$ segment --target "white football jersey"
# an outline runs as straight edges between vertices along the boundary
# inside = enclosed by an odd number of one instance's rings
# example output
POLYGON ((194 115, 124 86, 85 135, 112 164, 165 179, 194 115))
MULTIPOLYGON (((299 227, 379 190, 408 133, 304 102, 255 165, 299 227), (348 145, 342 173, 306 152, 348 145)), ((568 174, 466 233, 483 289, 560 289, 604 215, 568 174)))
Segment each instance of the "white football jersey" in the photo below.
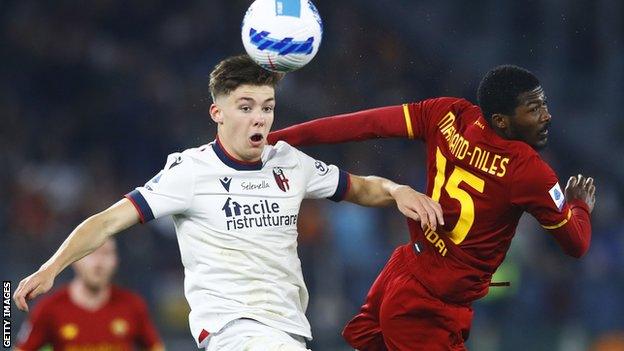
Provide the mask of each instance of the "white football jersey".
POLYGON ((335 167, 314 159, 284 142, 279 142, 274 146, 265 146, 260 162, 246 163, 232 159, 217 140, 209 144, 169 155, 165 168, 146 184, 126 195, 138 210, 142 222, 172 214, 185 271, 185 294, 191 309, 189 320, 191 331, 199 347, 205 347, 208 336, 217 332, 230 321, 241 318, 250 318, 285 332, 311 338, 310 326, 305 314, 308 302, 308 292, 304 282, 297 250, 297 224, 300 206, 303 198, 327 198, 337 201, 342 200, 349 188, 349 174, 335 167))

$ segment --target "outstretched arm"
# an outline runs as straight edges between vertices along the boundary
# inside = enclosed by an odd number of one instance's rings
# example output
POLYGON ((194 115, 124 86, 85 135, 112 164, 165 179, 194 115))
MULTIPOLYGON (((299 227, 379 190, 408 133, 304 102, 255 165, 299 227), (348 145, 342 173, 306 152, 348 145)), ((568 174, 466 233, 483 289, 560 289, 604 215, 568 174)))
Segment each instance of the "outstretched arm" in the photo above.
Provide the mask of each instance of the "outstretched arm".
POLYGON ((406 185, 400 185, 382 177, 370 176, 365 177, 350 175, 350 186, 345 198, 347 201, 364 206, 389 206, 396 203, 397 208, 406 216, 416 221, 420 221, 422 226, 429 225, 434 231, 438 223, 442 226, 444 223, 442 209, 439 203, 424 194, 418 192, 406 185))
POLYGON ((580 174, 576 177, 570 177, 565 188, 565 196, 566 200, 570 205, 570 215, 567 221, 557 228, 549 229, 565 253, 571 256, 578 258, 582 257, 589 249, 591 238, 591 231, 590 214, 593 210, 595 202, 595 185, 592 177, 587 178, 580 174))
POLYGON ((294 146, 300 146, 322 144, 329 144, 353 141, 359 141, 376 138, 408 137, 408 123, 412 122, 405 119, 410 117, 405 112, 406 107, 399 105, 372 109, 351 113, 321 118, 296 125, 270 133, 268 137, 268 143, 273 144, 281 139, 294 146))
POLYGON ((50 290, 57 275, 70 264, 89 254, 103 244, 109 236, 113 235, 139 222, 139 216, 134 206, 129 200, 124 198, 105 210, 84 220, 67 238, 52 257, 39 268, 39 270, 21 281, 13 296, 14 301, 20 310, 28 311, 27 301, 33 299, 37 296, 50 290))

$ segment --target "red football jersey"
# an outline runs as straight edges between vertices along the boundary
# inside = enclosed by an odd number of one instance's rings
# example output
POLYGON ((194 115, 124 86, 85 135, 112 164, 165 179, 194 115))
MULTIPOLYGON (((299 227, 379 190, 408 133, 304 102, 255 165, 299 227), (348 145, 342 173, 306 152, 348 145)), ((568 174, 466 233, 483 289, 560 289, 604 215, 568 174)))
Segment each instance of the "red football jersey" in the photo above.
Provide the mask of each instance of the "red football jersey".
POLYGON ((572 214, 565 201, 555 173, 541 158, 537 152, 524 142, 504 139, 495 134, 484 119, 479 108, 466 100, 454 98, 438 98, 403 105, 407 133, 410 138, 425 140, 427 152, 427 194, 440 203, 444 211, 445 225, 434 232, 428 229, 423 232, 419 224, 409 221, 411 236, 418 257, 422 256, 429 261, 414 265, 415 275, 435 292, 452 301, 472 300, 486 293, 491 275, 502 262, 509 247, 521 215, 526 211, 536 218, 543 227, 553 229, 564 225, 572 214), (444 270, 444 277, 440 277, 436 267, 444 270), (428 249, 436 254, 427 254, 428 249))
POLYGON ((70 299, 68 287, 64 287, 48 296, 44 297, 34 308, 27 323, 20 332, 20 340, 18 344, 18 348, 25 351, 36 350, 47 344, 51 344, 54 350, 67 351, 123 351, 138 349, 150 349, 160 346, 161 342, 158 334, 150 319, 145 302, 136 294, 124 289, 114 286, 108 302, 97 310, 93 311, 88 311, 74 304, 70 299))
POLYGON ((445 97, 401 105, 385 107, 318 119, 290 127, 270 134, 269 141, 284 140, 294 145, 322 144, 390 137, 405 137, 424 140, 427 151, 427 183, 426 194, 439 202, 443 210, 445 225, 435 232, 428 228, 424 232, 418 223, 408 219, 414 256, 409 263, 415 277, 433 293, 447 301, 465 304, 487 293, 492 274, 504 259, 522 213, 528 212, 553 234, 566 253, 578 257, 587 250, 591 234, 588 206, 581 200, 566 202, 555 173, 527 143, 500 138, 484 120, 480 108, 463 99, 445 97))

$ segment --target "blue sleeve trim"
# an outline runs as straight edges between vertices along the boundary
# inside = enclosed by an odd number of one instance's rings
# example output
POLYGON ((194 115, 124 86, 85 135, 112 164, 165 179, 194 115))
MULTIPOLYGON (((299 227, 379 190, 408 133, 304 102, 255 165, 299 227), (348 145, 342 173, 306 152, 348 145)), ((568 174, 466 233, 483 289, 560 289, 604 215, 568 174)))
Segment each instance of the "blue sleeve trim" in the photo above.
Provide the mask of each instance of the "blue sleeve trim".
POLYGON ((125 196, 130 200, 131 200, 137 210, 141 218, 141 223, 145 223, 150 221, 154 219, 154 216, 151 208, 141 193, 137 189, 132 191, 125 196))
POLYGON ((335 202, 339 202, 343 200, 345 197, 347 193, 349 186, 349 173, 346 172, 342 170, 339 170, 339 179, 337 188, 334 194, 330 197, 328 199, 335 202))

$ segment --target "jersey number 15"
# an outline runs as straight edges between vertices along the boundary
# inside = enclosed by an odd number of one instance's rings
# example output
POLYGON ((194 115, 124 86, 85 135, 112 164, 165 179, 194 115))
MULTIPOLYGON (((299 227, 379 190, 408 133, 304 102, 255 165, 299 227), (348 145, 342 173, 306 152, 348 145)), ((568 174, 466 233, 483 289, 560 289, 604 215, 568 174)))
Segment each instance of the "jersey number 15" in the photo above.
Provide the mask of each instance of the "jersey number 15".
POLYGON ((464 169, 458 166, 454 167, 453 171, 446 182, 445 173, 447 160, 441 152, 439 148, 436 149, 436 173, 432 195, 432 199, 439 202, 442 186, 450 197, 459 201, 461 209, 459 219, 455 226, 450 232, 450 239, 456 244, 461 243, 465 238, 469 232, 474 222, 475 214, 474 202, 469 193, 459 187, 459 183, 463 182, 480 193, 483 193, 485 181, 464 169))

